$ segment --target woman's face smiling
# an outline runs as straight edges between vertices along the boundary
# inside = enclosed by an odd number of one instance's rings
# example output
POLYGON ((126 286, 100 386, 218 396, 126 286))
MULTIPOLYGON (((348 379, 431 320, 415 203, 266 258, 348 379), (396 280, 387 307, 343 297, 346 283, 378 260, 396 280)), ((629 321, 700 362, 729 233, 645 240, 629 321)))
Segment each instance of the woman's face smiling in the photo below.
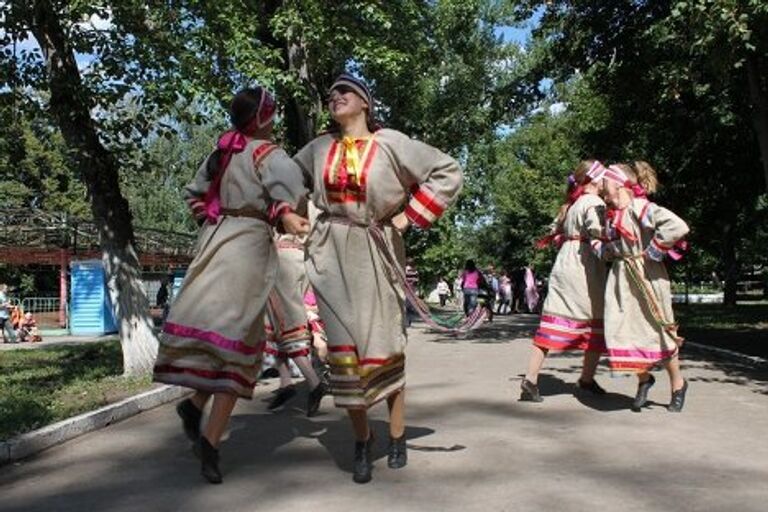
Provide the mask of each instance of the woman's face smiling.
POLYGON ((368 107, 367 103, 351 89, 344 87, 338 87, 331 91, 328 101, 329 110, 335 121, 339 122, 346 118, 353 118, 363 114, 368 107))

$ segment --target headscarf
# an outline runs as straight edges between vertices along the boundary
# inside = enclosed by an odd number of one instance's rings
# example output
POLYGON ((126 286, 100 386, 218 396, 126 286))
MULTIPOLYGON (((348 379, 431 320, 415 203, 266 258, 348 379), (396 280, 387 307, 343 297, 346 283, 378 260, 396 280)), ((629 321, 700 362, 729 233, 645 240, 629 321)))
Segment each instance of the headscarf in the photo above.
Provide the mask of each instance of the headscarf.
MULTIPOLYGON (((356 140, 351 137, 343 137, 341 142, 343 148, 346 165, 345 169, 340 169, 339 181, 342 188, 350 181, 356 184, 360 184, 360 176, 363 164, 362 160, 362 156, 356 140)), ((348 88, 351 90, 368 104, 367 123, 370 129, 375 126, 374 115, 374 103, 372 95, 367 85, 360 79, 348 73, 343 73, 336 78, 329 90, 329 94, 335 90, 341 88, 348 88)))

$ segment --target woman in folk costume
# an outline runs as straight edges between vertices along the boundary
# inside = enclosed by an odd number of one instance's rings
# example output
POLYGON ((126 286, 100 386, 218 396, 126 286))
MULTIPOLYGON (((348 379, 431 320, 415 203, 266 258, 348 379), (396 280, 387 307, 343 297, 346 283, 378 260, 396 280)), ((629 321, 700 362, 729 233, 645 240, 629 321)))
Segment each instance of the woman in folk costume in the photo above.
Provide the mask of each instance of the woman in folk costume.
POLYGON ((568 180, 567 201, 561 208, 550 235, 538 243, 540 248, 553 241, 560 248, 550 275, 549 292, 543 305, 540 325, 535 335, 527 372, 521 384, 521 400, 537 402, 542 401, 537 382, 538 376, 549 351, 584 350, 584 357, 582 371, 578 383, 579 388, 598 395, 605 394, 605 390, 595 381, 594 377, 599 359, 605 348, 603 333, 603 301, 606 276, 606 265, 601 259, 604 208, 605 204, 599 195, 601 182, 591 179, 603 166, 593 159, 581 162, 568 180))
POLYGON ((373 121, 373 99, 366 85, 351 75, 343 74, 332 84, 328 105, 336 127, 305 146, 295 157, 310 184, 312 200, 320 212, 308 241, 307 271, 328 336, 331 390, 337 407, 347 408, 355 434, 354 481, 360 483, 370 482, 372 474, 371 450, 373 437, 368 424, 367 409, 381 400, 387 400, 390 413, 389 468, 404 467, 407 460, 404 427, 405 346, 404 295, 401 279, 405 261, 402 234, 412 223, 427 229, 456 198, 461 189, 463 178, 458 163, 446 154, 394 130, 377 128, 373 121))
POLYGON ((317 412, 322 398, 327 392, 326 386, 317 375, 311 361, 311 344, 313 336, 310 327, 307 309, 304 302, 304 296, 308 288, 308 282, 304 265, 304 244, 299 236, 283 234, 276 239, 278 259, 278 276, 276 285, 269 298, 266 320, 266 326, 268 339, 267 348, 276 359, 276 367, 280 376, 280 386, 269 406, 270 411, 279 408, 296 394, 287 362, 289 357, 299 369, 307 381, 310 389, 307 404, 307 416, 314 416, 317 412))
MULTIPOLYGON (((221 135, 215 150, 200 167, 193 182, 184 189, 188 204, 201 225, 195 257, 189 267, 182 287, 174 302, 160 337, 160 347, 154 370, 154 381, 189 387, 196 391, 193 397, 180 403, 177 410, 182 419, 185 432, 195 444, 195 451, 201 459, 203 476, 213 484, 223 481, 218 465, 218 446, 238 397, 250 398, 258 375, 265 337, 263 317, 268 296, 277 276, 277 258, 267 214, 268 205, 275 200, 296 206, 303 190, 301 172, 285 152, 270 141, 276 103, 266 90, 257 87, 239 92, 232 101, 230 112, 233 129, 221 135), (214 399, 204 432, 200 427, 203 408, 212 394, 214 399)), ((286 231, 296 233, 306 229, 306 222, 296 214, 290 213, 281 218, 286 231)))
POLYGON ((610 250, 606 249, 606 258, 613 260, 606 287, 605 306, 605 334, 610 368, 616 372, 632 372, 638 375, 639 383, 632 409, 638 413, 647 401, 647 395, 655 380, 650 371, 656 365, 663 364, 669 374, 672 396, 668 410, 675 413, 682 410, 688 385, 682 376, 678 356, 679 348, 683 340, 678 336, 672 308, 670 281, 664 262, 666 256, 680 259, 676 249, 689 230, 687 224, 672 212, 648 200, 645 195, 655 192, 658 183, 655 171, 644 161, 613 165, 604 171, 604 197, 609 207, 606 226, 608 238, 613 239, 610 250))

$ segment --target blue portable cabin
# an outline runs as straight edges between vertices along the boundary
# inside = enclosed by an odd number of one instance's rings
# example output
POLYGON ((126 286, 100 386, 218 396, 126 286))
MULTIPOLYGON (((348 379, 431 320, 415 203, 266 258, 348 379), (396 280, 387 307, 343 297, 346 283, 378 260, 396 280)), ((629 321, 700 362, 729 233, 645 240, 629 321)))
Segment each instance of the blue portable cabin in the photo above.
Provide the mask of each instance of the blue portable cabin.
POLYGON ((84 260, 70 262, 71 281, 70 286, 70 332, 74 335, 101 335, 118 331, 116 325, 106 285, 105 272, 101 260, 84 260))

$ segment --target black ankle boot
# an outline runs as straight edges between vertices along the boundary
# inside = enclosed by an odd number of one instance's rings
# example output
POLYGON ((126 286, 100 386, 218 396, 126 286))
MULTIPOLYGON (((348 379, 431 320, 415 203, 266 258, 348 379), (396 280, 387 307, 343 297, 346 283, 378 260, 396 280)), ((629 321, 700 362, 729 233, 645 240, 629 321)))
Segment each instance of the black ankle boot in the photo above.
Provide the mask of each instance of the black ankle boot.
POLYGON ((176 410, 182 420, 183 428, 186 435, 192 442, 197 442, 200 435, 200 427, 202 415, 202 411, 195 406, 191 399, 186 399, 177 404, 176 410))
POLYGON ((543 400, 540 394, 538 386, 532 382, 525 378, 524 378, 521 384, 521 394, 520 399, 521 401, 542 402, 543 400))
POLYGON ((688 387, 688 383, 686 379, 681 389, 673 392, 672 395, 671 401, 667 409, 670 412, 681 412, 683 408, 688 387))
POLYGON ((201 469, 201 475, 213 484, 218 484, 222 483, 222 476, 218 466, 219 460, 219 454, 218 450, 214 448, 204 436, 199 437, 198 451, 202 464, 201 469))
POLYGON ((632 412, 641 412, 643 406, 646 404, 649 391, 655 383, 655 379, 653 375, 650 375, 648 380, 644 382, 639 383, 635 399, 631 408, 632 412))
POLYGON ((327 386, 321 381, 309 394, 308 399, 306 416, 310 417, 314 416, 318 411, 321 401, 324 395, 327 394, 327 386))
POLYGON ((268 410, 273 410, 279 408, 295 396, 296 392, 294 385, 291 385, 278 389, 274 397, 268 406, 268 410))
POLYGON ((404 434, 402 436, 396 439, 390 437, 390 443, 387 463, 389 468, 398 469, 407 465, 407 455, 406 438, 404 434))
POLYGON ((372 467, 371 452, 374 438, 372 430, 368 440, 363 442, 357 440, 355 443, 354 465, 353 472, 353 481, 361 484, 368 483, 372 478, 372 467))

